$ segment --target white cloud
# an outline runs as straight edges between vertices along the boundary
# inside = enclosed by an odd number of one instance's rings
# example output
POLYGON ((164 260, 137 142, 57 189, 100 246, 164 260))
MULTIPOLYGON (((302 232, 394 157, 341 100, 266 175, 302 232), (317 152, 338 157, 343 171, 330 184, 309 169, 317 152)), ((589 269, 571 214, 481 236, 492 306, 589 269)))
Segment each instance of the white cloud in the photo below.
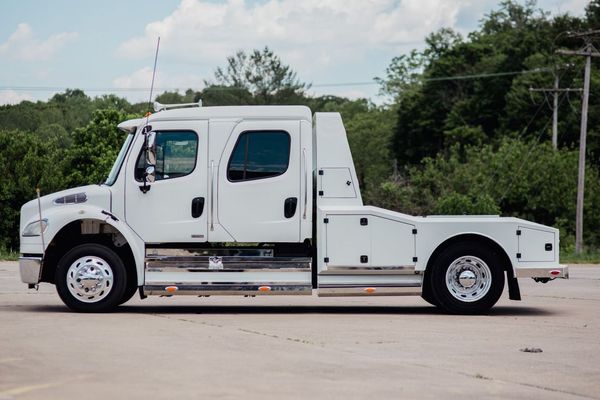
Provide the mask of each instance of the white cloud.
POLYGON ((61 48, 66 44, 76 38, 78 34, 74 32, 63 32, 52 35, 45 39, 37 39, 31 27, 26 23, 19 23, 17 28, 4 43, 0 44, 0 55, 20 60, 29 61, 46 60, 50 58, 61 48))
POLYGON ((584 14, 585 10, 585 7, 589 4, 590 0, 568 0, 565 2, 563 2, 557 7, 559 12, 566 12, 576 16, 580 16, 584 14))
POLYGON ((31 101, 34 99, 33 96, 27 93, 19 92, 13 90, 7 89, 9 90, 0 90, 0 105, 13 104, 17 104, 21 102, 26 100, 31 101))
MULTIPOLYGON (((152 68, 148 67, 143 67, 130 74, 120 76, 114 79, 112 83, 115 88, 126 89, 135 89, 135 94, 129 94, 127 98, 138 100, 146 100, 149 92, 152 80, 152 68), (148 92, 143 91, 146 87, 148 92)), ((167 90, 172 91, 174 90, 182 92, 189 88, 200 90, 203 86, 203 80, 199 75, 191 74, 179 74, 172 76, 159 70, 156 74, 154 88, 154 95, 157 95, 167 90)))
POLYGON ((161 36, 161 58, 186 62, 201 62, 216 65, 222 65, 226 57, 239 49, 261 48, 266 45, 274 49, 285 61, 303 72, 313 72, 331 65, 342 65, 346 62, 364 61, 372 50, 397 53, 419 45, 427 34, 444 26, 454 26, 461 7, 468 5, 475 0, 302 0, 269 0, 262 2, 231 0, 221 3, 204 0, 182 0, 175 11, 161 20, 148 23, 142 36, 132 38, 122 43, 117 52, 121 56, 134 59, 147 58, 153 55, 157 37, 161 36))

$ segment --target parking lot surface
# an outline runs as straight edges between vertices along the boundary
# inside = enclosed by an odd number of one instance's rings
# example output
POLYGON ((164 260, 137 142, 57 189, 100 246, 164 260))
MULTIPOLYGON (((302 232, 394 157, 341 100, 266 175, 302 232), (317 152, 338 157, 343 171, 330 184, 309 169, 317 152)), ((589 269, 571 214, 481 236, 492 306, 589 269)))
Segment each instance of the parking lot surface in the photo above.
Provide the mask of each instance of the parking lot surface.
POLYGON ((541 284, 521 279, 522 302, 509 301, 506 294, 488 316, 445 316, 418 297, 323 298, 311 297, 218 297, 204 298, 186 297, 133 299, 113 314, 75 314, 62 305, 52 285, 43 284, 37 292, 20 283, 16 262, 0 262, 0 399, 176 399, 193 398, 326 399, 391 398, 454 399, 508 398, 515 399, 600 399, 600 266, 571 266, 571 279, 541 284))

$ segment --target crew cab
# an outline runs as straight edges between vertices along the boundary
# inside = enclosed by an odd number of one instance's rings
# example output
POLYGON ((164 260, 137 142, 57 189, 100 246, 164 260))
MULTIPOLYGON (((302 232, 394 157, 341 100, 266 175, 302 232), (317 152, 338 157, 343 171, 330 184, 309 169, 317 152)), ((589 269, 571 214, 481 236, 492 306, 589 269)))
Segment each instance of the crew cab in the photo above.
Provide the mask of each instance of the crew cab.
POLYGON ((364 205, 344 126, 339 113, 315 113, 303 106, 246 106, 212 107, 155 104, 156 112, 144 118, 125 121, 117 126, 124 132, 125 141, 106 182, 50 194, 26 203, 21 209, 20 232, 20 271, 22 281, 34 289, 41 281, 54 284, 62 301, 73 310, 88 312, 110 311, 139 292, 140 296, 287 295, 348 296, 384 296, 417 295, 448 313, 472 314, 485 312, 497 302, 507 284, 510 299, 520 300, 518 278, 530 277, 542 282, 568 276, 568 268, 559 263, 559 230, 517 218, 493 216, 415 216, 364 205))

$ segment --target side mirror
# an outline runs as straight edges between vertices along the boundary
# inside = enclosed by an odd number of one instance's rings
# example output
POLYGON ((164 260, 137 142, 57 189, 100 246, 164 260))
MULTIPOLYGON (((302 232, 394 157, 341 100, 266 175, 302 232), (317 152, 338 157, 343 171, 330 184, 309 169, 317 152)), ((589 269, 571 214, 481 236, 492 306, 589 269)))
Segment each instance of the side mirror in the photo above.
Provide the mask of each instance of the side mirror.
POLYGON ((146 159, 147 165, 155 166, 156 164, 156 133, 154 132, 148 132, 146 138, 146 159))
POLYGON ((145 180, 147 183, 151 183, 155 182, 156 178, 155 177, 155 166, 151 165, 149 165, 145 170, 145 180))
POLYGON ((145 169, 143 186, 140 187, 140 189, 144 194, 150 190, 148 183, 154 183, 156 179, 155 169, 156 161, 156 132, 145 132, 145 149, 146 167, 145 169))

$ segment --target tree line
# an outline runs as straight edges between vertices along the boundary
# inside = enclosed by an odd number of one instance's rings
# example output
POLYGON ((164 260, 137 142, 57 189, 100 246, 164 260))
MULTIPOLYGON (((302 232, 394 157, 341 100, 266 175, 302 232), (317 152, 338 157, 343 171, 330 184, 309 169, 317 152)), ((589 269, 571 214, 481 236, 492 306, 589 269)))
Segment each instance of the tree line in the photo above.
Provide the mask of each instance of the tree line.
MULTIPOLYGON (((429 34, 424 48, 393 58, 384 76, 376 78, 386 103, 378 106, 366 99, 308 95, 310 84, 305 82, 269 48, 248 52, 240 51, 226 59, 225 65, 216 69, 212 80, 206 80, 204 89, 162 93, 155 99, 161 103, 202 102, 204 106, 227 105, 298 104, 310 107, 313 112, 336 111, 343 117, 365 202, 411 214, 496 214, 521 217, 561 228, 561 249, 569 251, 574 245, 574 231, 580 108, 580 95, 564 94, 559 101, 559 149, 553 149, 550 143, 551 101, 541 93, 530 92, 529 87, 552 87, 555 73, 559 74, 561 87, 582 87, 582 60, 555 55, 558 48, 578 49, 581 44, 563 33, 600 27, 600 0, 588 3, 582 18, 566 14, 553 16, 537 7, 534 1, 523 3, 504 1, 481 21, 478 29, 465 36, 447 28, 429 34)), ((24 102, 0 107, 0 249, 17 249, 19 210, 22 204, 34 197, 36 186, 46 193, 74 186, 102 182, 106 177, 125 137, 115 126, 123 120, 142 116, 149 109, 146 103, 133 104, 115 94, 91 98, 81 90, 73 89, 55 95, 47 101, 24 102)), ((600 71, 598 61, 594 59, 590 99, 584 230, 584 240, 588 249, 600 249, 600 232, 596 228, 600 222, 600 71)))

